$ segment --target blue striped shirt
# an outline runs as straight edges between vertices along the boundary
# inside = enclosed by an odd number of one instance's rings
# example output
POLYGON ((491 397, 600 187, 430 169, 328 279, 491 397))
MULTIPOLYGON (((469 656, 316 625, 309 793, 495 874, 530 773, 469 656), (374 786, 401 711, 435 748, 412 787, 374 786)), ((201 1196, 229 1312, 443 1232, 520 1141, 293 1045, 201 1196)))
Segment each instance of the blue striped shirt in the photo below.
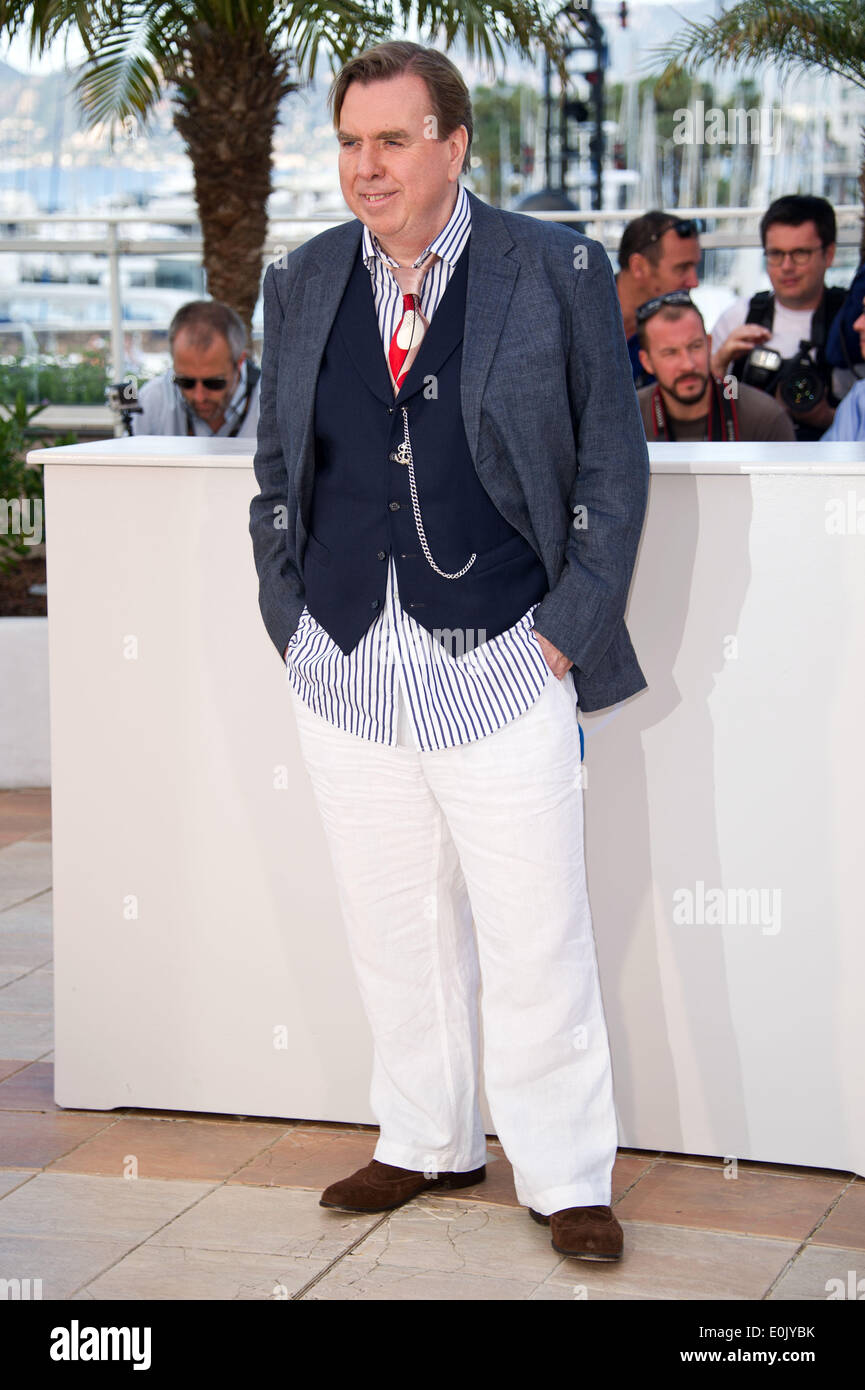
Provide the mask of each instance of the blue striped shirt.
MULTIPOLYGON (((439 750, 478 740, 496 731, 531 708, 552 675, 532 630, 535 605, 507 631, 466 651, 449 651, 438 638, 407 615, 400 604, 393 556, 389 558, 385 608, 350 653, 345 655, 305 607, 286 651, 287 680, 311 709, 341 729, 384 745, 397 746, 398 698, 403 697, 419 750, 439 750)), ((462 184, 449 222, 418 258, 417 265, 432 250, 439 258, 424 276, 421 288, 421 309, 430 322, 471 232, 470 206, 462 184)), ((385 355, 402 315, 402 293, 389 268, 399 264, 388 257, 365 225, 361 252, 370 274, 375 307, 385 355)))

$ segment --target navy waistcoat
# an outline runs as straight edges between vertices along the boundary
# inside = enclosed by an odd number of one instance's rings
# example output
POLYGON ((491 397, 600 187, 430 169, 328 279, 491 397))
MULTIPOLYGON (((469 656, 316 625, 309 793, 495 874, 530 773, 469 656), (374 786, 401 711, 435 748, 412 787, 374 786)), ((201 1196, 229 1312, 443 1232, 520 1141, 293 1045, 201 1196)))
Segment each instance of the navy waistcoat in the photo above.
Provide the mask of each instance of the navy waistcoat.
POLYGON ((385 605, 388 559, 394 554, 401 607, 456 655, 504 632, 549 591, 544 567, 530 544, 503 518, 477 477, 463 427, 460 384, 469 246, 463 251, 398 396, 394 397, 377 320, 370 274, 362 259, 362 242, 321 361, 315 401, 315 474, 303 573, 308 610, 347 655, 385 605), (478 556, 464 576, 450 581, 434 572, 422 551, 412 507, 408 468, 395 457, 404 436, 402 406, 407 410, 421 516, 428 546, 437 565, 450 574, 462 568, 474 551, 478 556))

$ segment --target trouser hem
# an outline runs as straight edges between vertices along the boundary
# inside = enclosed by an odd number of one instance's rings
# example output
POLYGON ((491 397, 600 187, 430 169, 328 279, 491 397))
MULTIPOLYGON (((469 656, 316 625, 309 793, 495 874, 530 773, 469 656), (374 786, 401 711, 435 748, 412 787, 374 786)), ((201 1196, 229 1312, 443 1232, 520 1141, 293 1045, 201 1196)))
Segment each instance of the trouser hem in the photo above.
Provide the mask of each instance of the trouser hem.
POLYGON ((605 1182, 588 1182, 544 1190, 534 1194, 527 1193, 525 1189, 518 1185, 517 1192, 520 1201, 542 1215, 549 1215, 569 1208, 602 1205, 609 1206, 611 1202, 611 1180, 605 1182))
POLYGON ((473 1154, 462 1151, 447 1151, 437 1153, 379 1140, 373 1157, 380 1162, 414 1171, 427 1173, 431 1177, 444 1172, 470 1172, 484 1165, 488 1161, 485 1147, 473 1154))

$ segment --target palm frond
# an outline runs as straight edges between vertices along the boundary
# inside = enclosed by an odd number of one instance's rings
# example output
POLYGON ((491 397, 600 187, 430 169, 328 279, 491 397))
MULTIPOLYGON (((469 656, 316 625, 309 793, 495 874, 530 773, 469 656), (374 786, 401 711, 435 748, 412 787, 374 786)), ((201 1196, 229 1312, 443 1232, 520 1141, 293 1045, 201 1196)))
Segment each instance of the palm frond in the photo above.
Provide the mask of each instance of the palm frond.
POLYGON ((162 97, 167 82, 176 77, 182 64, 185 32, 179 15, 169 16, 164 11, 170 7, 141 3, 123 6, 122 23, 94 32, 94 52, 75 85, 81 108, 89 126, 108 123, 113 134, 115 125, 131 117, 144 122, 153 107, 162 97))
POLYGON ((659 80, 666 84, 676 73, 697 71, 702 64, 752 67, 765 62, 775 63, 782 75, 815 67, 841 76, 865 89, 865 5, 859 0, 771 0, 741 0, 716 19, 704 23, 688 22, 670 43, 651 49, 645 64, 655 69, 664 64, 659 80))
POLYGON ((92 7, 87 5, 86 0, 0 0, 0 32, 11 38, 17 35, 28 34, 30 55, 41 56, 58 39, 63 38, 64 44, 74 32, 78 33, 87 47, 92 24, 92 7))
POLYGON ((493 69, 497 60, 505 60, 509 49, 516 50, 524 59, 533 56, 539 43, 554 59, 561 56, 567 22, 557 19, 555 12, 532 0, 500 0, 496 3, 478 0, 398 0, 404 26, 413 18, 430 41, 443 36, 446 49, 450 48, 458 36, 462 39, 471 58, 480 59, 493 69))
POLYGON ((381 42, 392 36, 393 13, 389 6, 345 0, 292 0, 284 8, 280 29, 286 44, 294 53, 297 65, 308 77, 313 78, 321 49, 328 53, 332 66, 343 62, 369 45, 381 42))

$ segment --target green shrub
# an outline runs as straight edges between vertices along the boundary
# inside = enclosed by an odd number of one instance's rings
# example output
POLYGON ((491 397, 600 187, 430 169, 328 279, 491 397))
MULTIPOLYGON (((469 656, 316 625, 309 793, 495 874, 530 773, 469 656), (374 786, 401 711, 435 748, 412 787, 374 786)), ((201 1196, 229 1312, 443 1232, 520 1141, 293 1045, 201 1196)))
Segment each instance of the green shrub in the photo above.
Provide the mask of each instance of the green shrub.
MULTIPOLYGON (((43 519, 41 540, 44 540, 44 504, 43 467, 27 464, 25 456, 32 443, 30 423, 44 406, 28 407, 23 389, 19 389, 12 404, 0 410, 0 571, 7 572, 20 560, 32 553, 32 544, 26 543, 16 522, 15 511, 20 512, 22 502, 38 502, 43 519)), ((75 434, 65 434, 55 438, 51 443, 59 445, 77 442, 75 434)))
POLYGON ((7 357, 0 361, 0 402, 7 405, 13 404, 20 391, 28 401, 80 405, 105 403, 105 388, 109 380, 109 371, 104 351, 90 349, 81 354, 62 358, 40 355, 7 357))

